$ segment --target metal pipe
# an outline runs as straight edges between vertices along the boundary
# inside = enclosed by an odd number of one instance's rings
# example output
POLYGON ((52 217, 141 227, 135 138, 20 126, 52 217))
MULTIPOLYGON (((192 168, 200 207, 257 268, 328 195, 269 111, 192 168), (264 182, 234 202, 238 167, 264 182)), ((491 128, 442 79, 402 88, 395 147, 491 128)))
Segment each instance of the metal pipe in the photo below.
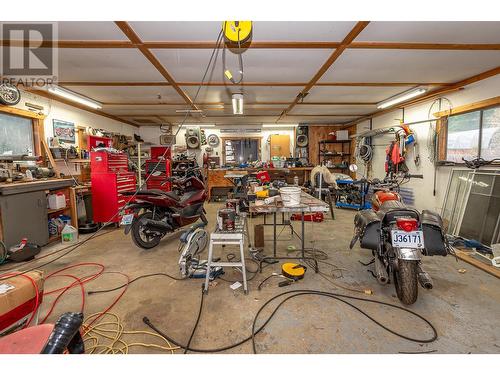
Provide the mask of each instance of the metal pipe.
POLYGON ((433 283, 432 279, 428 273, 422 269, 420 265, 418 267, 418 280, 420 284, 424 289, 431 290, 433 287, 433 283))
POLYGON ((387 284, 389 280, 389 279, 386 268, 378 256, 376 255, 374 260, 375 268, 375 274, 377 279, 380 284, 387 284))

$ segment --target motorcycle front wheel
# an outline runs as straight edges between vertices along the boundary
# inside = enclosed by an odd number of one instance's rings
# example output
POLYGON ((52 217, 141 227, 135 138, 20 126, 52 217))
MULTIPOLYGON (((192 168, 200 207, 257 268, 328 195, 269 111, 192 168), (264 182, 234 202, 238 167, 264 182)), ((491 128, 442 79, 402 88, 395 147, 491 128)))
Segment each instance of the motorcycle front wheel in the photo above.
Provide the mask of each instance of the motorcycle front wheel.
POLYGON ((153 219, 153 213, 148 211, 141 214, 133 221, 131 229, 131 236, 133 241, 135 245, 139 247, 147 250, 153 248, 158 245, 162 237, 163 236, 153 233, 152 233, 145 228, 144 225, 146 219, 153 219))
POLYGON ((416 302, 418 295, 418 269, 417 271, 418 263, 415 261, 397 259, 398 264, 397 271, 395 268, 393 275, 394 282, 397 295, 399 299, 402 303, 406 305, 410 305, 416 302))

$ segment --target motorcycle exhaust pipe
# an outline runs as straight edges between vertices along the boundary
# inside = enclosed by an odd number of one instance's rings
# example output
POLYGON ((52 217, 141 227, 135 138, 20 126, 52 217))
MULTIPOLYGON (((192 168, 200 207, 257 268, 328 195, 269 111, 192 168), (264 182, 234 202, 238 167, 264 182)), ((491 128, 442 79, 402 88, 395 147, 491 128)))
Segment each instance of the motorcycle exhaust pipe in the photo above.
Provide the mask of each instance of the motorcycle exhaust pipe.
POLYGON ((386 268, 378 256, 375 256, 374 262, 375 266, 375 274, 377 279, 380 284, 387 284, 389 281, 389 276, 388 276, 386 268))
POLYGON ((148 219, 144 221, 144 226, 151 230, 163 232, 167 232, 172 231, 172 227, 168 224, 162 221, 148 219))
POLYGON ((431 290, 433 287, 433 282, 429 274, 426 272, 420 269, 420 271, 418 274, 418 280, 420 284, 423 288, 427 290, 431 290))

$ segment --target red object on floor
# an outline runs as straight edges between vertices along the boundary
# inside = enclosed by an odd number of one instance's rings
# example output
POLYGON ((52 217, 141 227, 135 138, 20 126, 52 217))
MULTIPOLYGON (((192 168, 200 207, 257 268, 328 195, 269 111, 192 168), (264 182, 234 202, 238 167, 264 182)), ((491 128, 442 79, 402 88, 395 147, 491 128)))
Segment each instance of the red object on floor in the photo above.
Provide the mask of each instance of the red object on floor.
MULTIPOLYGON (((322 212, 315 212, 317 213, 308 214, 304 214, 304 221, 322 222, 324 220, 324 216, 322 212)), ((302 214, 292 214, 291 216, 291 220, 297 221, 301 221, 302 219, 302 214)))
POLYGON ((21 330, 8 335, 0 339, 0 354, 40 354, 46 343, 51 333, 54 328, 54 324, 43 324, 21 330))

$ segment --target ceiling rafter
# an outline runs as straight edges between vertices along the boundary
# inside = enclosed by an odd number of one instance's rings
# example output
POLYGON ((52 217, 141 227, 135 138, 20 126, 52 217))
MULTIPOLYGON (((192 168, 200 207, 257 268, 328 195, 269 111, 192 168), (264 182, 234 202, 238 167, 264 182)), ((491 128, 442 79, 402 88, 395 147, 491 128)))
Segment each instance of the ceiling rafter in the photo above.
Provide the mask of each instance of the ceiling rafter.
MULTIPOLYGON (((100 102, 105 106, 137 106, 141 105, 148 106, 180 106, 185 105, 185 103, 171 102, 104 102, 100 102)), ((312 105, 317 106, 354 106, 358 105, 365 106, 375 105, 379 102, 301 102, 296 105, 303 106, 308 106, 312 105)), ((277 101, 273 102, 251 102, 245 103, 245 106, 253 105, 256 106, 279 105, 287 105, 291 102, 287 101, 277 101)), ((226 105, 230 106, 232 103, 216 102, 201 102, 196 104, 201 107, 208 106, 215 106, 226 105)))
POLYGON ((184 100, 188 104, 194 109, 198 109, 191 99, 182 89, 175 81, 171 75, 154 54, 146 47, 144 45, 142 41, 139 37, 126 21, 116 21, 115 23, 120 29, 139 50, 152 64, 158 71, 172 86, 184 100))
MULTIPOLYGON (((395 49, 418 50, 452 50, 463 51, 472 50, 479 51, 500 50, 500 44, 496 43, 440 43, 418 42, 386 42, 382 41, 372 42, 360 42, 352 42, 347 48, 350 49, 395 49)), ((341 46, 343 42, 319 41, 253 41, 244 47, 254 49, 335 49, 341 46)), ((58 41, 46 41, 41 44, 42 47, 74 48, 137 48, 138 43, 131 41, 107 40, 60 40, 58 41)), ((148 49, 212 49, 216 47, 215 41, 141 41, 140 45, 148 49)), ((24 40, 0 40, 0 45, 7 46, 23 46, 24 40)), ((35 44, 38 48, 39 43, 35 44)))
POLYGON ((423 95, 423 96, 400 103, 396 106, 385 109, 363 116, 344 125, 348 127, 369 119, 410 105, 417 104, 442 94, 453 91, 456 91, 466 86, 474 83, 500 74, 500 66, 456 82, 447 87, 439 88, 430 91, 423 95))
POLYGON ((369 21, 359 21, 343 40, 340 45, 334 51, 320 68, 310 81, 308 82, 290 105, 285 109, 277 120, 278 122, 284 114, 285 115, 291 111, 294 107, 310 90, 319 80, 324 74, 341 55, 345 50, 364 29, 369 23, 369 21))
MULTIPOLYGON (((441 82, 317 82, 315 86, 355 87, 393 87, 416 86, 422 85, 429 86, 446 86, 451 85, 451 83, 441 82)), ((60 81, 58 85, 65 86, 79 86, 112 87, 138 87, 173 86, 168 82, 110 82, 88 81, 60 81)), ((301 87, 305 86, 308 82, 242 82, 240 86, 257 87, 282 87, 297 86, 301 87)), ((224 82, 194 82, 177 82, 177 86, 193 86, 197 87, 201 85, 204 86, 230 86, 224 82)))

